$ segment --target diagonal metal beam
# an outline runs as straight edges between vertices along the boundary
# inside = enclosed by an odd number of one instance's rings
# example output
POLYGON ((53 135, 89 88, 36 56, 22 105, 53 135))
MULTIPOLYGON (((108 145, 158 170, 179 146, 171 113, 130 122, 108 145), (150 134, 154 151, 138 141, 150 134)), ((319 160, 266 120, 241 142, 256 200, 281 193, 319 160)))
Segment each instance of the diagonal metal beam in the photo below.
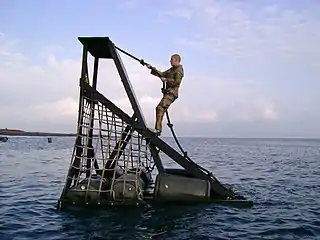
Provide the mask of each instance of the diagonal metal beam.
MULTIPOLYGON (((112 170, 110 169, 114 169, 116 162, 117 161, 113 161, 117 156, 118 160, 121 156, 123 152, 126 147, 132 136, 132 132, 133 130, 131 125, 127 125, 123 133, 122 134, 120 139, 116 144, 107 161, 105 165, 105 169, 112 170)), ((113 171, 105 171, 104 173, 104 177, 111 178, 113 175, 113 171)), ((130 117, 134 120, 136 119, 135 114, 132 115, 134 116, 130 117)))
MULTIPOLYGON (((135 94, 127 73, 124 66, 120 56, 117 51, 113 43, 110 41, 108 45, 109 51, 113 59, 119 74, 124 87, 132 107, 139 123, 145 128, 147 128, 146 120, 145 119, 141 110, 141 108, 135 94)), ((164 172, 164 168, 161 161, 159 154, 155 146, 152 143, 149 145, 152 156, 156 161, 156 166, 159 172, 163 173, 164 172)))
POLYGON ((122 61, 112 42, 111 41, 108 45, 109 49, 110 52, 121 79, 122 83, 127 94, 132 107, 137 118, 140 123, 145 127, 147 127, 146 121, 144 117, 140 106, 128 76, 122 61))
POLYGON ((235 196, 233 192, 226 188, 216 179, 212 175, 208 174, 201 170, 201 167, 192 161, 186 159, 180 154, 170 146, 158 137, 153 133, 147 130, 141 123, 142 122, 133 121, 131 117, 124 112, 113 103, 100 93, 87 84, 82 82, 83 86, 90 94, 92 98, 97 100, 108 108, 116 115, 128 124, 129 124, 152 144, 168 155, 169 157, 185 169, 196 177, 209 181, 211 185, 212 190, 218 194, 223 198, 231 197, 230 198, 235 200, 235 196))
MULTIPOLYGON (((158 152, 155 146, 147 140, 147 145, 148 143, 150 147, 150 151, 155 162, 155 164, 159 173, 164 173, 165 171, 161 160, 158 152)), ((89 85, 83 81, 81 81, 82 87, 84 88, 86 96, 90 99, 94 100, 95 99, 93 94, 95 91, 98 92, 97 90, 94 89, 89 85)), ((132 124, 130 124, 134 122, 142 129, 146 129, 144 125, 140 122, 136 122, 135 119, 135 114, 134 112, 134 117, 130 117, 120 109, 121 112, 125 114, 125 116, 129 117, 130 118, 126 121, 125 122, 129 125, 127 126, 129 130, 126 132, 130 132, 132 129, 132 124)), ((114 148, 113 155, 111 152, 110 159, 116 158, 118 150, 118 146, 116 144, 115 150, 114 148)), ((124 137, 125 141, 128 136, 129 135, 125 134, 121 136, 124 137)), ((126 145, 121 146, 122 151, 125 149, 126 145)), ((112 112, 116 115, 121 114, 121 113, 116 114, 115 112, 112 112)), ((108 108, 108 106, 104 104, 104 106, 108 108)), ((106 165, 106 169, 110 166, 106 165)), ((101 172, 102 171, 98 170, 100 174, 101 172)), ((130 140, 128 139, 127 139, 128 142, 130 140)), ((101 95, 105 98, 102 94, 101 95)), ((108 175, 108 173, 105 174, 108 175)), ((111 165, 110 168, 112 167, 111 165)))

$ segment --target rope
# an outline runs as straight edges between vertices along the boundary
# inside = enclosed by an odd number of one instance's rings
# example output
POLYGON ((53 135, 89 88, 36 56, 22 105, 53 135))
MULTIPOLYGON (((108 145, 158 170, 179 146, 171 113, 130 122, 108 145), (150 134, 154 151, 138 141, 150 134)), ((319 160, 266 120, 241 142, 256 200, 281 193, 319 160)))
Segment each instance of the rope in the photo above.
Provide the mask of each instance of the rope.
MULTIPOLYGON (((169 127, 172 135, 176 143, 176 144, 184 157, 187 161, 192 162, 193 162, 191 158, 188 155, 187 151, 184 151, 184 150, 179 141, 175 133, 172 122, 171 122, 168 110, 167 108, 166 110, 167 126, 169 127)), ((208 175, 214 179, 217 180, 213 175, 211 172, 197 164, 198 167, 208 175)), ((165 83, 163 83, 163 88, 161 90, 164 95, 165 87, 165 83)))
MULTIPOLYGON (((182 153, 185 158, 188 158, 188 154, 187 153, 183 148, 179 142, 177 137, 173 128, 173 124, 171 122, 168 110, 167 108, 166 111, 167 125, 170 129, 172 135, 178 147, 182 153)), ((161 90, 164 95, 165 89, 165 83, 163 83, 163 86, 161 90)))
MULTIPOLYGON (((179 142, 177 137, 175 133, 173 128, 173 124, 171 122, 170 117, 167 109, 166 112, 167 124, 171 131, 173 137, 178 147, 182 153, 182 155, 186 158, 188 158, 188 155, 186 151, 184 151, 184 150, 179 142)), ((142 59, 140 59, 125 51, 118 47, 114 45, 115 48, 126 55, 139 62, 140 64, 145 65, 146 65, 146 62, 142 59)), ((165 87, 165 83, 163 83, 162 93, 164 94, 165 87)))
POLYGON ((131 54, 121 49, 114 45, 115 48, 121 52, 125 54, 133 59, 137 61, 144 66, 144 65, 148 64, 142 59, 139 59, 131 54))
MULTIPOLYGON (((184 151, 184 150, 179 142, 178 138, 177 137, 173 128, 173 124, 171 122, 168 110, 166 110, 166 112, 167 124, 171 131, 173 137, 178 147, 182 153, 182 154, 187 161, 194 163, 189 157, 186 151, 184 151)), ((137 61, 144 66, 144 65, 148 64, 142 59, 140 59, 125 51, 118 47, 114 45, 115 48, 126 55, 137 61)), ((199 169, 200 169, 208 175, 215 179, 216 181, 216 178, 212 175, 213 174, 204 168, 198 165, 197 165, 199 169)), ((163 83, 162 93, 164 94, 165 88, 165 83, 163 83)))
POLYGON ((169 115, 168 110, 166 110, 167 124, 167 125, 170 129, 173 137, 178 147, 183 154, 183 155, 186 159, 188 156, 188 155, 187 151, 184 151, 184 150, 179 142, 177 137, 173 128, 173 124, 171 122, 169 115))

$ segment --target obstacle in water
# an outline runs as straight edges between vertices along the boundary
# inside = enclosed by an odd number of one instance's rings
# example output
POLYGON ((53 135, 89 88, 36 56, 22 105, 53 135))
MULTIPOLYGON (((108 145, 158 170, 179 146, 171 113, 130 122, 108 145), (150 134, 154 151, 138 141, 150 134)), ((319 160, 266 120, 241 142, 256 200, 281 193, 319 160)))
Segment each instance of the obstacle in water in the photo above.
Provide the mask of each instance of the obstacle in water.
MULTIPOLYGON (((132 204, 137 205, 152 201, 178 201, 182 202, 195 201, 244 204, 252 206, 252 202, 237 194, 222 184, 207 170, 193 162, 186 154, 181 154, 152 132, 148 130, 147 125, 122 61, 118 53, 118 49, 108 37, 78 37, 83 46, 82 67, 80 81, 80 90, 77 132, 70 165, 63 190, 59 200, 59 207, 70 205, 113 205, 132 204), (97 82, 99 59, 112 59, 119 73, 122 83, 132 107, 134 114, 130 116, 97 90, 97 82), (166 169, 162 164, 160 153, 164 154, 183 168, 180 169, 166 169), (88 78, 88 52, 94 57, 93 78, 90 82, 88 78)), ((139 62, 144 64, 143 59, 139 62)))
POLYGON ((7 142, 8 141, 8 137, 4 136, 0 136, 0 142, 7 142))

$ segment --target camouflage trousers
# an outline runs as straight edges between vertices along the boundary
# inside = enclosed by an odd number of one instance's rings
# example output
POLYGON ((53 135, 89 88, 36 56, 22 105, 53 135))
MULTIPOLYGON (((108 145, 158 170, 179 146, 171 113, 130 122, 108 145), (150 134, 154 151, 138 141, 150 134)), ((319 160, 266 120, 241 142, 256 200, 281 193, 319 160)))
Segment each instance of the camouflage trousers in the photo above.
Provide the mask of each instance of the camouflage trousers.
POLYGON ((162 131, 162 125, 163 117, 166 111, 169 107, 176 99, 177 97, 170 93, 165 93, 158 105, 157 104, 156 111, 156 118, 155 129, 161 131, 162 131))

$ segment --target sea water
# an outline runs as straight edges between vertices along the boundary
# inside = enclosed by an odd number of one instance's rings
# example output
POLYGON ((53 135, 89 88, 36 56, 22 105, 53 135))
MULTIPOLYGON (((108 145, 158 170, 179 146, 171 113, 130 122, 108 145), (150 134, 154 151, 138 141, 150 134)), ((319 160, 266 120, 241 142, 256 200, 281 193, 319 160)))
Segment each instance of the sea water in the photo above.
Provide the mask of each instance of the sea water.
MULTIPOLYGON (((66 175, 70 162, 74 138, 64 137, 53 137, 53 143, 48 143, 47 138, 35 137, 10 137, 8 142, 0 144, 0 239, 104 239, 232 239, 320 239, 320 140, 299 139, 295 140, 269 139, 228 139, 180 138, 181 143, 194 161, 210 170, 221 182, 230 184, 247 198, 254 201, 254 208, 246 209, 214 205, 188 206, 166 206, 158 207, 148 206, 141 208, 108 209, 91 211, 57 211, 55 206, 63 188, 66 175)), ((175 167, 174 163, 168 159, 164 159, 166 166, 175 167)), ((173 146, 175 144, 171 139, 165 139, 173 146)))

